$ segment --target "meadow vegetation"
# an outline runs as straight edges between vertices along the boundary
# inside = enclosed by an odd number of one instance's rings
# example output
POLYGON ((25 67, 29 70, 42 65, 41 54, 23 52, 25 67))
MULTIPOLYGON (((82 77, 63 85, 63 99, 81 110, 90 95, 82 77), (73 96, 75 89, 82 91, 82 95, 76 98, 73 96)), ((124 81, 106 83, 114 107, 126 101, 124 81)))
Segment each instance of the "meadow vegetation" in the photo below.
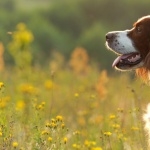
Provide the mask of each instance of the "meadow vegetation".
POLYGON ((11 40, 8 46, 10 54, 14 60, 14 67, 8 67, 3 59, 4 46, 1 46, 0 51, 1 52, 0 59, 3 63, 0 75, 1 82, 0 83, 0 149, 3 150, 9 149, 10 150, 16 149, 17 150, 124 150, 122 149, 129 150, 146 150, 146 136, 143 130, 143 125, 142 116, 146 104, 148 103, 150 94, 147 86, 144 85, 129 73, 126 73, 109 74, 107 70, 99 69, 96 63, 92 63, 86 49, 82 47, 76 47, 70 56, 69 61, 65 61, 64 56, 60 53, 54 50, 49 61, 49 65, 42 67, 39 65, 32 65, 32 55, 30 47, 34 38, 31 31, 27 28, 25 24, 21 23, 16 26, 16 31, 11 34, 11 40))
POLYGON ((108 31, 122 29, 130 28, 132 23, 138 18, 149 13, 149 0, 142 1, 138 0, 134 1, 124 0, 120 1, 116 0, 113 1, 107 0, 27 0, 0 0, 0 99, 0 150, 147 150, 146 134, 143 130, 144 126, 142 116, 149 101, 150 94, 148 86, 143 84, 140 80, 135 77, 134 73, 121 73, 112 71, 111 64, 115 56, 105 48, 105 35, 108 31))

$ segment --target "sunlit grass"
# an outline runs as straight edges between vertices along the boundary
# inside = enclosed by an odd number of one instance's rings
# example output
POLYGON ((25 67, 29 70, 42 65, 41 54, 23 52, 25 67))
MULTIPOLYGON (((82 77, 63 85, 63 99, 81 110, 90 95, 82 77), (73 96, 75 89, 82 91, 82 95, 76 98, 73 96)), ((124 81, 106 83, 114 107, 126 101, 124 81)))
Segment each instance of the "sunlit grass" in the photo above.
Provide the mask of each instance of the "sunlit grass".
POLYGON ((51 70, 33 68, 34 75, 30 72, 28 78, 24 78, 18 73, 9 75, 9 71, 1 74, 0 103, 0 145, 1 149, 56 149, 64 150, 68 149, 91 150, 107 150, 138 149, 146 149, 145 135, 143 131, 143 125, 142 118, 143 110, 148 101, 149 92, 148 87, 142 85, 140 81, 136 81, 127 75, 109 76, 101 71, 93 70, 85 75, 77 75, 68 69, 59 70, 52 75, 51 74, 51 70), (101 95, 97 89, 99 82, 101 82, 99 86, 105 86, 100 90, 105 90, 105 96, 101 95), (108 82, 103 81, 107 79, 108 82), (102 82, 98 80, 103 79, 102 82))

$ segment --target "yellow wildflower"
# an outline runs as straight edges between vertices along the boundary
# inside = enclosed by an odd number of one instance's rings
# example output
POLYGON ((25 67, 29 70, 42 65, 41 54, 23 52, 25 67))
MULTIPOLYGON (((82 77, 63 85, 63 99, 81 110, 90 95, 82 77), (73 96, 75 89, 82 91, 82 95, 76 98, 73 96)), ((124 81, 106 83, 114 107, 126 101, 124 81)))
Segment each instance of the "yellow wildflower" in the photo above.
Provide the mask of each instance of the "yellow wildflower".
POLYGON ((61 125, 62 129, 66 128, 65 127, 65 124, 63 122, 61 125))
POLYGON ((44 106, 45 106, 45 102, 42 102, 41 105, 44 106))
POLYGON ((46 127, 50 127, 50 123, 48 121, 46 124, 46 127))
POLYGON ((104 135, 107 136, 111 136, 112 133, 110 132, 104 132, 104 135))
POLYGON ((102 150, 102 148, 100 147, 94 147, 96 148, 92 148, 92 150, 102 150))
POLYGON ((52 123, 55 123, 56 121, 53 117, 51 120, 52 123))
POLYGON ((114 115, 110 115, 109 118, 111 119, 115 119, 117 117, 114 115))
POLYGON ((52 128, 56 128, 57 126, 57 124, 55 123, 51 123, 50 126, 52 128))
POLYGON ((29 94, 36 94, 37 93, 37 89, 33 86, 30 84, 22 84, 19 88, 19 89, 22 93, 29 94))
POLYGON ((91 141, 85 140, 84 145, 87 147, 92 147, 96 145, 96 142, 95 141, 91 141))
POLYGON ((79 144, 73 144, 72 147, 79 150, 81 147, 79 144))
POLYGON ((61 116, 56 116, 56 120, 58 121, 62 121, 63 119, 63 117, 61 116))
POLYGON ((66 137, 64 137, 63 142, 64 140, 64 144, 66 144, 68 140, 68 138, 66 137))
POLYGON ((42 105, 38 105, 37 108, 38 110, 42 110, 43 108, 43 106, 42 105))
POLYGON ((5 108, 7 104, 7 102, 3 100, 1 100, 0 103, 0 108, 5 108))
POLYGON ((4 83, 2 82, 0 82, 0 90, 3 86, 4 88, 4 83))
POLYGON ((45 130, 40 133, 43 135, 47 134, 48 135, 49 134, 48 131, 45 130))
POLYGON ((1 131, 0 134, 1 137, 3 135, 1 131))
POLYGON ((14 38, 17 38, 15 39, 23 42, 26 43, 31 43, 29 42, 33 41, 34 38, 31 32, 28 30, 27 29, 26 25, 23 23, 19 23, 17 26, 18 31, 14 32, 14 38))
POLYGON ((18 142, 13 142, 12 145, 14 148, 18 147, 18 142))
POLYGON ((78 98, 76 97, 79 97, 79 95, 80 94, 76 93, 75 92, 74 97, 78 98))
POLYGON ((52 137, 48 137, 48 141, 51 142, 52 142, 52 137))
POLYGON ((25 102, 23 100, 19 100, 16 105, 16 110, 23 110, 25 106, 25 102))
POLYGON ((2 108, 6 107, 7 103, 10 101, 10 97, 8 96, 4 96, 6 97, 2 97, 0 100, 0 108, 2 108))
POLYGON ((114 124, 111 126, 115 129, 121 128, 120 127, 120 125, 118 124, 114 124))

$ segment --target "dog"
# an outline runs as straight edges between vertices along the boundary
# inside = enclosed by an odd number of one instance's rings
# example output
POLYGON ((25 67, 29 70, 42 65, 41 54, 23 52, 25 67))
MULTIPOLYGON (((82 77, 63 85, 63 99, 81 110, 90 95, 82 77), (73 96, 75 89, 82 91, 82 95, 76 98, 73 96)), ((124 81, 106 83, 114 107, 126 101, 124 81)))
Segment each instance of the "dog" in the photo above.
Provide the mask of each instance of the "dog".
POLYGON ((145 16, 139 19, 134 23, 132 28, 129 30, 120 31, 116 31, 108 32, 106 35, 106 45, 108 49, 116 53, 118 56, 114 61, 112 65, 115 69, 123 71, 134 70, 136 71, 137 75, 141 77, 146 82, 150 80, 150 75, 149 70, 150 72, 150 15, 146 16, 145 16))
MULTIPOLYGON (((141 77, 146 82, 150 81, 150 15, 143 17, 139 19, 134 23, 132 28, 129 30, 108 32, 106 35, 106 44, 107 48, 117 54, 118 56, 114 61, 112 65, 115 69, 123 71, 134 70, 136 71, 137 75, 141 77)), ((150 103, 149 103, 146 110, 145 114, 143 116, 143 120, 145 125, 144 127, 148 137, 148 146, 150 150, 150 103)))

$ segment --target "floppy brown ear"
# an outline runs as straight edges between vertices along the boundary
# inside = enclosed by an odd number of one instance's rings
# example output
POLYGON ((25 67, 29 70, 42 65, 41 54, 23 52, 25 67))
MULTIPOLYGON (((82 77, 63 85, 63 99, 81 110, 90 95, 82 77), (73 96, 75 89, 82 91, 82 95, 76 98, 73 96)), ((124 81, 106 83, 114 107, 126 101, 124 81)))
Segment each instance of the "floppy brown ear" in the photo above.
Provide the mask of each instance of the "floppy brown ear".
POLYGON ((138 77, 139 76, 143 81, 147 83, 148 81, 149 79, 150 81, 149 77, 150 67, 150 51, 145 58, 144 62, 144 66, 142 68, 136 69, 136 73, 138 77))

